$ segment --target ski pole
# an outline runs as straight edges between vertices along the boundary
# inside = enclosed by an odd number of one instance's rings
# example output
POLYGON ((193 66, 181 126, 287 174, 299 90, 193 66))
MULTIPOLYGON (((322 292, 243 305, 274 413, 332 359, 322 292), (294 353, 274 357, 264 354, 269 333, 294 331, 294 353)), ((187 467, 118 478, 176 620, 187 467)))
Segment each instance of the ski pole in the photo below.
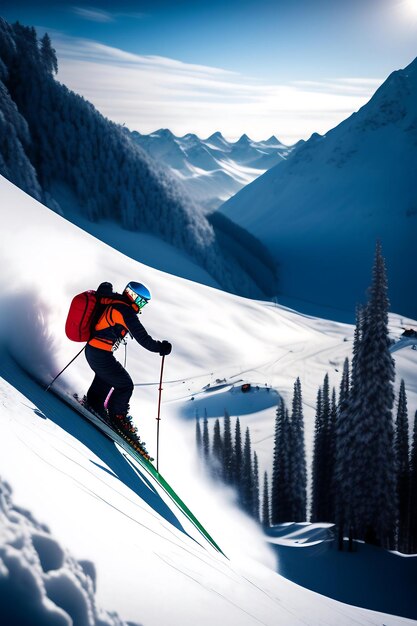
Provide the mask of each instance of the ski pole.
POLYGON ((47 392, 57 379, 72 363, 81 353, 85 348, 86 346, 85 344, 83 347, 71 361, 59 372, 45 389, 46 393, 47 392))
POLYGON ((156 466, 157 472, 159 472, 159 433, 160 419, 161 421, 160 414, 161 398, 162 386, 163 372, 165 356, 164 354, 162 357, 160 374, 159 391, 158 408, 157 419, 156 417, 157 423, 157 452, 156 457, 157 461, 156 466))

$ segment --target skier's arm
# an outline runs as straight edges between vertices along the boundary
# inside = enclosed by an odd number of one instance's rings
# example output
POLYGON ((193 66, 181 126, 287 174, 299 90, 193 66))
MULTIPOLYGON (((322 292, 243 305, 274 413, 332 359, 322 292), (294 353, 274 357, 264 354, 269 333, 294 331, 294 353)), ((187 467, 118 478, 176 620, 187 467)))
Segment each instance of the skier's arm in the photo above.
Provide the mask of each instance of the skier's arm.
POLYGON ((126 326, 133 337, 138 343, 146 349, 152 352, 160 353, 163 342, 155 340, 149 335, 144 327, 139 320, 133 309, 124 306, 123 316, 126 326))

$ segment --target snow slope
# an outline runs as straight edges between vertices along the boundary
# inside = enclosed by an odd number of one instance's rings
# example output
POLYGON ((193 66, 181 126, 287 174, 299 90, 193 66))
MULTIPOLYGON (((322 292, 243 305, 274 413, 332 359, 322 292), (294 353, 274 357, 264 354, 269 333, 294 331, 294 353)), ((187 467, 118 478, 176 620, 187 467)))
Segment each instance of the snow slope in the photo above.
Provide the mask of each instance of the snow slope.
POLYGON ((190 133, 182 137, 177 137, 167 129, 161 129, 148 135, 143 135, 134 130, 131 135, 135 142, 159 162, 167 166, 183 185, 189 195, 206 210, 213 210, 268 169, 287 158, 294 148, 283 145, 274 135, 265 141, 256 142, 244 134, 237 142, 229 142, 218 131, 206 139, 201 139, 197 135, 190 133))
MULTIPOLYGON (((236 390, 240 379, 267 384, 288 400, 295 377, 300 374, 303 386, 308 444, 311 450, 312 414, 317 385, 328 370, 334 383, 338 381, 340 364, 351 349, 352 327, 299 315, 293 311, 267 303, 248 300, 160 272, 128 258, 59 217, 6 181, 0 178, 3 220, 1 233, 0 320, 0 476, 11 484, 15 502, 31 512, 38 521, 47 524, 57 544, 64 546, 76 560, 91 561, 96 568, 97 602, 105 611, 117 611, 122 619, 149 624, 200 624, 225 623, 238 626, 257 624, 349 625, 353 623, 395 626, 413 621, 351 607, 306 590, 280 577, 276 559, 258 527, 237 508, 230 492, 211 482, 199 465, 195 455, 193 418, 197 394, 218 394, 218 402, 212 404, 212 416, 226 408, 252 426, 254 446, 260 456, 262 470, 271 462, 274 405, 263 401, 267 392, 254 390, 248 406, 236 390), (230 558, 229 562, 209 548, 118 449, 53 396, 45 393, 28 375, 30 371, 48 382, 76 353, 79 346, 66 340, 63 330, 67 307, 73 294, 109 279, 119 290, 130 279, 142 280, 152 288, 153 300, 142 316, 143 322, 153 337, 171 339, 175 348, 166 363, 161 430, 160 469, 230 558), (226 388, 213 390, 216 379, 226 379, 226 388)), ((155 423, 159 358, 130 343, 128 350, 128 367, 136 385, 131 411, 150 450, 155 450, 155 423)), ((417 408, 416 351, 404 349, 395 354, 398 375, 405 377, 410 411, 417 408)), ((83 393, 92 376, 82 356, 64 373, 60 385, 83 393)), ((392 316, 393 335, 400 336, 402 324, 414 322, 392 316)), ((19 556, 22 563, 29 553, 23 551, 19 556)), ((0 541, 3 546, 8 538, 2 533, 0 541)), ((6 570, 0 565, 0 580, 6 570)))
POLYGON ((227 216, 239 223, 267 245, 280 267, 280 301, 314 314, 326 312, 326 317, 347 320, 358 302, 362 302, 369 281, 367 271, 371 266, 376 240, 380 237, 387 262, 392 310, 415 317, 417 312, 417 294, 414 286, 417 282, 417 202, 416 171, 417 159, 417 59, 407 67, 392 74, 364 107, 324 136, 313 135, 290 159, 279 164, 245 188, 220 208, 227 216))
POLYGON ((337 600, 358 606, 365 606, 385 612, 417 617, 415 602, 415 589, 417 581, 416 558, 385 551, 366 544, 355 544, 355 553, 350 555, 336 549, 334 543, 335 530, 332 524, 287 523, 270 528, 267 532, 269 541, 278 558, 280 573, 296 583, 337 600))

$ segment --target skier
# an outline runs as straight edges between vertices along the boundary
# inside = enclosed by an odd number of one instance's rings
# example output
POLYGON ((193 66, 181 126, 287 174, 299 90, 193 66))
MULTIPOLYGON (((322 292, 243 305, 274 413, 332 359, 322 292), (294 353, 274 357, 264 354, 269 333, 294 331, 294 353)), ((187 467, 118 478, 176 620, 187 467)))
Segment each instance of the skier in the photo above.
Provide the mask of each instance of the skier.
POLYGON ((151 295, 148 289, 143 284, 133 281, 128 283, 122 294, 113 293, 111 283, 102 283, 98 288, 97 293, 105 303, 99 314, 98 320, 93 326, 92 335, 85 348, 85 355, 88 363, 95 374, 93 381, 86 395, 86 407, 103 417, 107 417, 104 403, 113 387, 113 391, 108 401, 108 418, 112 426, 139 441, 136 431, 128 414, 130 398, 133 392, 133 383, 131 377, 121 364, 114 356, 114 352, 128 332, 143 347, 162 356, 170 354, 172 347, 168 340, 160 341, 154 340, 147 332, 137 317, 143 308, 151 300, 151 295))

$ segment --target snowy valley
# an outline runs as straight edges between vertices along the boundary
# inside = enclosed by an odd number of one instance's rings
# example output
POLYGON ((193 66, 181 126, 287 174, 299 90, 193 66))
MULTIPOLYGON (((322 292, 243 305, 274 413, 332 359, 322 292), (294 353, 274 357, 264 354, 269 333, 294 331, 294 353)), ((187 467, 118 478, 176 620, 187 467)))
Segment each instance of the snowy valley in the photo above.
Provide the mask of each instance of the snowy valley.
POLYGON ((214 133, 206 139, 202 139, 191 133, 179 138, 168 129, 161 129, 148 135, 143 135, 134 130, 132 134, 134 141, 144 149, 150 156, 170 169, 191 197, 209 213, 214 210, 244 187, 278 163, 288 158, 303 142, 301 141, 290 147, 283 144, 274 136, 264 141, 254 141, 244 134, 235 142, 227 141, 220 132, 214 133))

